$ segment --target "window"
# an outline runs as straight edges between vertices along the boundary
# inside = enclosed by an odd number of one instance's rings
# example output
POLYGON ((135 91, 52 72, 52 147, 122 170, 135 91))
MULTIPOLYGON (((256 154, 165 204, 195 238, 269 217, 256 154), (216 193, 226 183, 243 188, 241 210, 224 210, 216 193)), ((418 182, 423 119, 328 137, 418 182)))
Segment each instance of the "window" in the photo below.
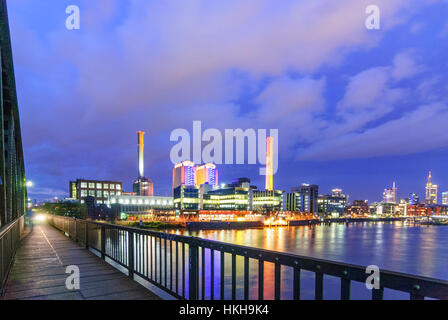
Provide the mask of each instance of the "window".
POLYGON ((110 189, 115 189, 115 185, 113 184, 108 185, 110 186, 110 189))
POLYGON ((89 196, 95 196, 95 194, 94 190, 89 190, 89 196))
POLYGON ((108 197, 109 195, 109 191, 105 191, 107 190, 103 191, 104 197, 108 197))
POLYGON ((81 188, 87 188, 87 183, 85 182, 81 182, 81 188))
POLYGON ((89 183, 89 188, 94 189, 95 187, 95 183, 89 183))
POLYGON ((121 188, 119 184, 116 184, 116 190, 121 190, 121 188))
POLYGON ((105 183, 103 185, 104 189, 108 189, 109 188, 109 184, 105 183))
POLYGON ((110 196, 114 196, 115 194, 112 190, 110 193, 110 196))
POLYGON ((121 195, 121 193, 122 192, 118 191, 117 190, 116 195, 120 196, 118 195, 121 195))
POLYGON ((98 189, 102 189, 102 183, 96 183, 96 188, 98 189))
POLYGON ((87 190, 81 190, 81 197, 86 197, 87 195, 87 190))
POLYGON ((99 190, 97 192, 97 197, 102 197, 102 192, 103 191, 99 190))

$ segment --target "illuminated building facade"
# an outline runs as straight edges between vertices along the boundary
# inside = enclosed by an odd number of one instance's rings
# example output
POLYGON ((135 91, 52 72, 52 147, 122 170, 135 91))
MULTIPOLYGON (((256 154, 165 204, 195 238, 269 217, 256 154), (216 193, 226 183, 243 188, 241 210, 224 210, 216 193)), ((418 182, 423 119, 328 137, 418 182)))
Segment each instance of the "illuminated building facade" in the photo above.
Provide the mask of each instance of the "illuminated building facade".
POLYGON ((273 191, 274 190, 273 183, 273 154, 274 146, 273 148, 274 141, 273 137, 267 137, 266 142, 266 173, 265 180, 266 178, 265 185, 265 190, 269 191, 273 191))
POLYGON ((414 193, 410 193, 409 195, 408 202, 409 205, 415 205, 419 204, 419 197, 418 195, 414 193))
POLYGON ((386 188, 383 193, 383 201, 386 203, 390 203, 397 204, 397 190, 395 182, 393 182, 393 187, 391 188, 386 188))
POLYGON ((342 189, 333 189, 331 195, 319 195, 317 200, 318 206, 318 212, 320 216, 325 217, 340 217, 344 215, 346 207, 347 201, 347 197, 342 194, 342 189))
POLYGON ((275 190, 266 190, 262 191, 256 190, 252 190, 250 193, 251 210, 256 211, 264 212, 271 211, 281 211, 283 207, 283 191, 275 190))
POLYGON ((347 207, 346 210, 347 215, 354 216, 358 216, 367 215, 370 213, 369 209, 368 200, 354 200, 352 204, 352 205, 347 207))
POLYGON ((436 204, 437 204, 438 185, 433 184, 431 181, 432 178, 431 171, 429 173, 427 182, 426 187, 426 192, 425 203, 429 205, 436 204))
POLYGON ((203 207, 200 209, 209 210, 229 210, 236 211, 238 210, 245 211, 249 210, 250 206, 250 199, 249 195, 250 189, 241 187, 230 186, 224 188, 212 190, 208 191, 203 197, 203 207))
POLYGON ((69 190, 70 198, 79 200, 84 203, 85 198, 89 196, 94 197, 96 203, 101 204, 106 203, 110 196, 120 196, 122 193, 122 182, 112 181, 88 180, 80 179, 75 180, 77 181, 69 181, 69 190))
POLYGON ((189 214, 190 213, 195 214, 199 209, 200 202, 199 191, 199 187, 195 186, 180 185, 173 189, 173 199, 174 207, 177 213, 189 214))
POLYGON ((218 185, 218 171, 216 167, 216 165, 210 163, 202 165, 196 167, 196 173, 197 185, 200 186, 207 183, 211 186, 213 187, 217 187, 218 185))
POLYGON ((442 205, 448 205, 448 191, 444 192, 442 194, 442 205))
POLYGON ((174 210, 174 202, 172 197, 146 196, 122 196, 116 195, 114 196, 110 196, 108 203, 109 206, 118 206, 118 210, 122 213, 131 214, 139 214, 148 213, 154 210, 162 211, 163 210, 174 210))
POLYGON ((194 163, 190 161, 185 161, 174 166, 173 171, 173 190, 178 187, 181 186, 193 187, 197 186, 196 168, 194 163))
POLYGON ((297 211, 312 213, 313 214, 317 214, 318 212, 318 201, 317 203, 318 195, 318 186, 316 185, 302 184, 301 186, 292 188, 290 193, 294 193, 302 195, 300 208, 301 209, 297 211))

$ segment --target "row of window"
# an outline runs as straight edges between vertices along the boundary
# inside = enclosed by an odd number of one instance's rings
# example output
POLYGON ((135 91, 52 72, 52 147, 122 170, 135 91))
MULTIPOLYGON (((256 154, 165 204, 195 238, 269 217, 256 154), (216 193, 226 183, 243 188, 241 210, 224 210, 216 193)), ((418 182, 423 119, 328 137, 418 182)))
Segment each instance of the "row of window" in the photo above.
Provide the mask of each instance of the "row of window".
POLYGON ((88 187, 90 189, 110 189, 121 190, 121 186, 120 184, 98 183, 88 182, 90 183, 85 182, 81 182, 81 188, 86 188, 88 187))
POLYGON ((108 198, 106 197, 117 195, 117 196, 121 195, 121 193, 120 191, 116 191, 118 192, 103 190, 105 191, 97 190, 95 193, 95 190, 81 190, 81 197, 85 197, 90 196, 101 198, 108 198))

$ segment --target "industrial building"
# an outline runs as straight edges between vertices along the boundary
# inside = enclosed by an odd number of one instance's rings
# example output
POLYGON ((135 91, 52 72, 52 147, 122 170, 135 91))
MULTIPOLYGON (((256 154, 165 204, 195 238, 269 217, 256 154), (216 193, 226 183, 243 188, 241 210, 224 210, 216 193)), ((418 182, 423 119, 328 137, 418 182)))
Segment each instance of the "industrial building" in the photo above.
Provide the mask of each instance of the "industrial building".
POLYGON ((138 175, 137 179, 133 182, 133 191, 136 195, 141 196, 154 196, 154 185, 151 179, 144 176, 144 131, 137 131, 138 143, 138 175))

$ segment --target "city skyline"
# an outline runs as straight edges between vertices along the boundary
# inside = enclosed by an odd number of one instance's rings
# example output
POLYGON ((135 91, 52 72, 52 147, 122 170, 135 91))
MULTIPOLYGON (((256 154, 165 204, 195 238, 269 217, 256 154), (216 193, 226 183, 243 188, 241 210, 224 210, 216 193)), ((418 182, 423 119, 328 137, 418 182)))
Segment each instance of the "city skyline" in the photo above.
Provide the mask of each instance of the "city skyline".
MULTIPOLYGON (((415 192, 423 199, 427 172, 431 169, 442 193, 448 173, 445 169, 448 142, 443 131, 448 120, 446 51, 448 31, 444 15, 446 3, 430 1, 377 1, 381 11, 381 30, 366 30, 365 1, 322 1, 319 6, 312 6, 309 1, 283 3, 272 10, 272 4, 249 1, 244 4, 231 2, 187 9, 183 3, 171 3, 165 7, 145 1, 131 2, 114 0, 103 6, 87 1, 43 1, 31 11, 31 0, 18 0, 10 2, 9 9, 27 175, 35 184, 29 191, 31 197, 40 199, 66 196, 66 182, 80 177, 123 181, 125 190, 131 190, 136 171, 135 152, 135 128, 146 131, 146 174, 155 184, 154 194, 167 195, 171 194, 170 132, 178 128, 191 128, 192 121, 200 119, 205 127, 223 130, 227 128, 279 129, 279 172, 274 176, 276 189, 287 190, 291 186, 305 182, 319 185, 322 191, 340 187, 354 199, 380 200, 383 189, 395 180, 399 188, 399 198, 415 192), (80 5, 82 25, 79 30, 67 30, 65 8, 70 4, 80 5), (240 17, 226 19, 228 12, 240 12, 240 17), (329 31, 327 21, 335 21, 329 31), (167 20, 172 28, 165 29, 167 20), (176 18, 181 11, 183 19, 176 18)), ((222 166, 221 182, 248 175, 259 188, 266 183, 258 174, 258 166, 222 166)))

